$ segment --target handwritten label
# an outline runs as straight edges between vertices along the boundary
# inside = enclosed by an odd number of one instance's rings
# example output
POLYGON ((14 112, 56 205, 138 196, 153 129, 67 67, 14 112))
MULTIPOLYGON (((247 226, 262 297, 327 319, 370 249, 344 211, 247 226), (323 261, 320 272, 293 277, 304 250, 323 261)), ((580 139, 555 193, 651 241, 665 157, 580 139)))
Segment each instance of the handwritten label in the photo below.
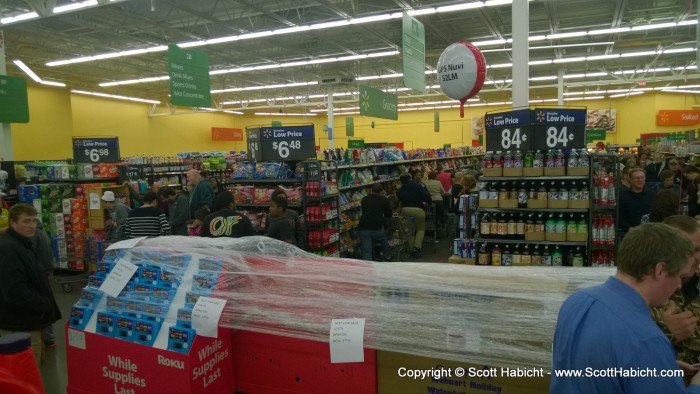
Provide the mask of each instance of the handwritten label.
POLYGON ((191 314, 192 327, 196 330, 196 334, 202 336, 216 338, 218 337, 218 323, 227 300, 212 298, 210 297, 200 296, 195 304, 191 314))
POLYGON ((331 363, 357 362, 364 362, 363 342, 365 321, 365 318, 355 318, 351 319, 333 319, 331 323, 329 343, 330 343, 331 363))
POLYGON ((119 260, 100 287, 99 290, 113 297, 117 297, 129 281, 138 268, 136 265, 123 260, 119 260))
POLYGON ((85 333, 81 331, 74 330, 69 328, 68 331, 68 342, 69 346, 75 347, 81 349, 86 350, 86 344, 85 333))

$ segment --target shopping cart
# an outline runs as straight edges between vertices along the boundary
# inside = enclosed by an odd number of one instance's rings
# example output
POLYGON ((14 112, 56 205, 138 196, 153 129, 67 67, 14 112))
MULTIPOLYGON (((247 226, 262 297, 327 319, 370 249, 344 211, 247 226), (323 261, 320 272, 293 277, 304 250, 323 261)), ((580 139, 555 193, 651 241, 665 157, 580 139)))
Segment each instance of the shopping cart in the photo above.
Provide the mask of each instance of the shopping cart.
POLYGON ((423 242, 423 245, 426 245, 431 248, 433 253, 437 253, 437 244, 439 244, 438 235, 438 224, 437 209, 434 203, 426 209, 425 230, 425 234, 423 242))

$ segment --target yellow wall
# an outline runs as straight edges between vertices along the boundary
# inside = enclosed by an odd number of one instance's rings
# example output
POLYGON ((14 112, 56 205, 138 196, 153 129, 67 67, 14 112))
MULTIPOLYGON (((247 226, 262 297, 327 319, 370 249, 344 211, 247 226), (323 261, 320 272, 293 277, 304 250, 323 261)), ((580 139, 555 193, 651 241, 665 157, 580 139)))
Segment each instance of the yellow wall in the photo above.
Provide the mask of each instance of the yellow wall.
MULTIPOLYGON (((266 117, 220 113, 204 113, 158 116, 148 116, 149 105, 69 93, 67 89, 46 88, 30 85, 28 92, 30 105, 30 124, 12 124, 15 160, 43 160, 64 159, 72 156, 71 136, 119 136, 121 156, 146 155, 170 155, 185 151, 212 151, 245 150, 245 142, 211 142, 211 127, 232 127, 244 129, 248 126, 268 125, 273 121, 280 121, 285 125, 314 123, 318 143, 323 149, 328 146, 327 134, 321 128, 328 121, 324 112, 314 117, 266 117)), ((433 110, 400 112, 398 121, 370 118, 354 115, 355 137, 345 137, 345 116, 335 116, 335 147, 346 147, 348 138, 363 139, 367 142, 404 142, 406 148, 437 148, 449 143, 454 146, 471 144, 471 116, 482 115, 487 111, 508 110, 506 107, 481 107, 465 108, 465 118, 460 118, 458 109, 440 110, 440 133, 434 133, 433 110), (369 127, 372 121, 376 127, 369 127)), ((565 102, 572 106, 585 106, 591 109, 615 108, 617 112, 617 133, 608 133, 607 143, 633 144, 641 133, 683 131, 692 126, 656 127, 656 113, 662 109, 690 109, 699 102, 694 95, 663 93, 648 93, 626 98, 565 102)), ((160 105, 158 112, 163 113, 165 107, 160 105)))

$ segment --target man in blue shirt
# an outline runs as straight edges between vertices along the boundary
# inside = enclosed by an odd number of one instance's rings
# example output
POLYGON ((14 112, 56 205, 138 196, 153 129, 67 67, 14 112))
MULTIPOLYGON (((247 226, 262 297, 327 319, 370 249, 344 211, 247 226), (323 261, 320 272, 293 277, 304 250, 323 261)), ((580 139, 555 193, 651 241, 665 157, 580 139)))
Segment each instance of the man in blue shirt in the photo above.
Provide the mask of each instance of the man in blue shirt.
MULTIPOLYGON (((647 223, 631 229, 619 247, 617 273, 603 284, 576 292, 565 301, 559 313, 554 339, 552 373, 550 393, 605 393, 647 393, 652 394, 689 393, 700 394, 700 374, 695 374, 690 386, 686 388, 671 344, 653 320, 649 308, 661 306, 681 284, 681 276, 689 275, 694 259, 694 248, 692 242, 678 230, 667 225, 658 223, 647 223), (574 374, 581 373, 580 377, 564 376, 564 373, 574 374)), ((696 369, 686 364, 684 368, 694 373, 696 369)))

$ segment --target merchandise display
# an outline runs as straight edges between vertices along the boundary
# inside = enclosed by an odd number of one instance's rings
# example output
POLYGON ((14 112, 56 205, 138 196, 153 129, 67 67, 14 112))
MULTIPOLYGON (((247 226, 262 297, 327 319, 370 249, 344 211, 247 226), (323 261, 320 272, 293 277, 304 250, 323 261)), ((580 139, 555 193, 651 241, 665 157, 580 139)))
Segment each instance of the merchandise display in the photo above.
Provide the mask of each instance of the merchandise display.
POLYGON ((168 237, 142 240, 135 247, 110 252, 72 310, 70 327, 162 349, 181 351, 189 347, 193 333, 188 308, 202 295, 228 300, 219 324, 225 327, 327 342, 329 321, 335 318, 359 317, 365 319, 365 347, 447 359, 508 366, 550 367, 552 335, 559 306, 571 292, 603 281, 612 270, 572 271, 546 267, 496 270, 485 267, 464 268, 452 265, 419 264, 399 265, 318 257, 283 242, 263 237, 236 239, 213 239, 168 237), (121 259, 128 259, 140 267, 117 298, 112 298, 98 291, 102 278, 121 259))

